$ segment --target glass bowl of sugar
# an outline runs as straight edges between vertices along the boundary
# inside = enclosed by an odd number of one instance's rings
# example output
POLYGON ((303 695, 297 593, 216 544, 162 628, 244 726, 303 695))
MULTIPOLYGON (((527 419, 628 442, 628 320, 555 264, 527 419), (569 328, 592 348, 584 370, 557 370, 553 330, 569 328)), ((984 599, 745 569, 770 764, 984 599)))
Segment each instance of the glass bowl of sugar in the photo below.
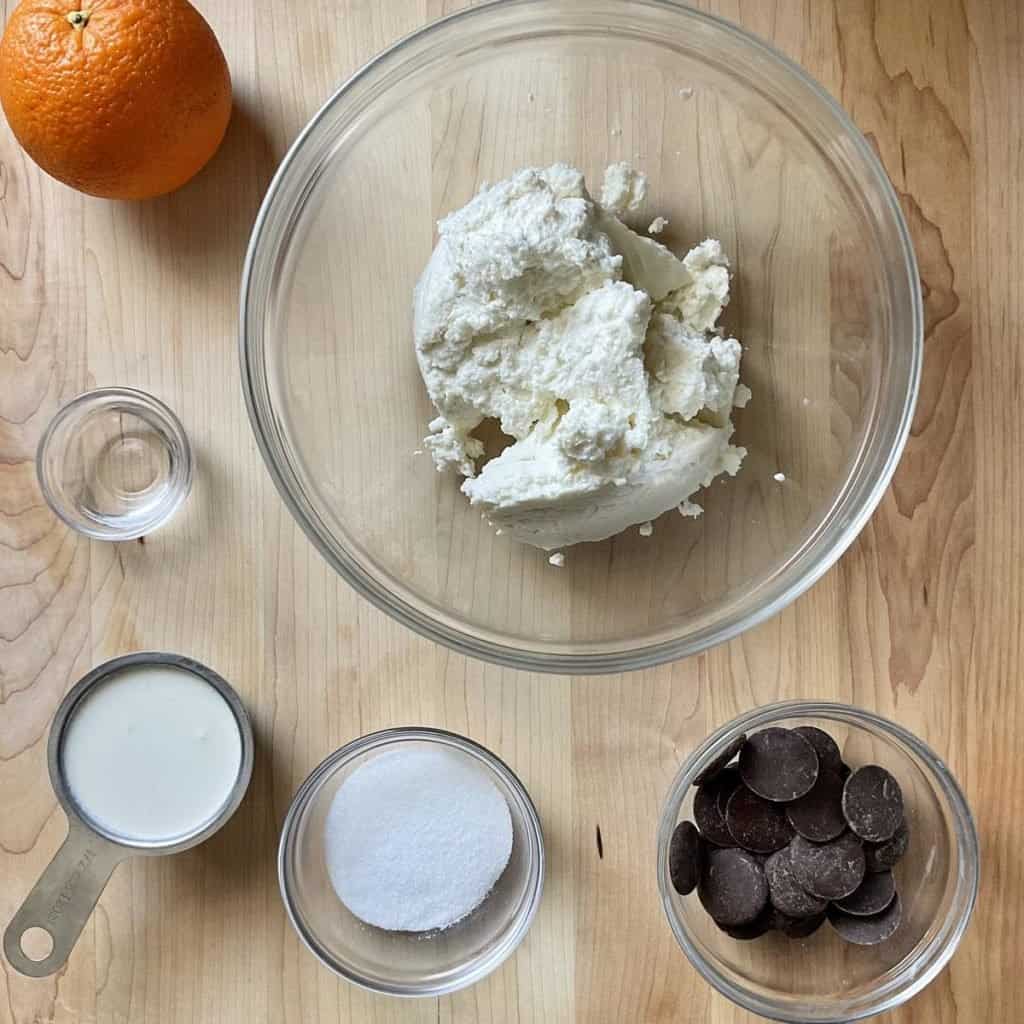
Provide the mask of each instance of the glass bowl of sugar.
POLYGON ((473 985, 508 958, 525 936, 539 904, 544 878, 544 847, 539 818, 528 793, 514 773, 492 753, 467 738, 430 728, 395 728, 354 739, 322 762, 300 787, 285 818, 278 853, 279 883, 288 915, 302 941, 324 965, 351 982, 373 991, 402 996, 435 996, 473 985))

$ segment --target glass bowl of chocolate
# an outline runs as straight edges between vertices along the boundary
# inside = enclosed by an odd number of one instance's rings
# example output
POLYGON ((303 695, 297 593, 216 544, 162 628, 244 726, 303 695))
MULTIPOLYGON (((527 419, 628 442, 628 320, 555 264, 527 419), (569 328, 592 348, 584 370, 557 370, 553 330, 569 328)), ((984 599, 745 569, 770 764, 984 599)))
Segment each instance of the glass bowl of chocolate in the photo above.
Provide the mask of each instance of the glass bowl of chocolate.
POLYGON ((715 732, 683 763, 671 787, 658 830, 658 882, 667 919, 684 953, 707 982, 743 1008, 786 1023, 857 1021, 901 1005, 933 980, 953 955, 973 911, 979 878, 979 847, 974 823, 962 791, 942 760, 925 743, 899 725, 853 706, 802 701, 772 705, 746 713, 715 732))

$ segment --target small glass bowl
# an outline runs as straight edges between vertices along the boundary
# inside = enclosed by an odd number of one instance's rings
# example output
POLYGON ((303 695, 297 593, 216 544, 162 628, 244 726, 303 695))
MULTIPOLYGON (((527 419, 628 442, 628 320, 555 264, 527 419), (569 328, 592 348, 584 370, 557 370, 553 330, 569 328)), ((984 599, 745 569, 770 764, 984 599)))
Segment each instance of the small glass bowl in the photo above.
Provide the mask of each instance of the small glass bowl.
POLYGON ((174 413, 158 399, 136 389, 108 387, 83 393, 61 408, 46 428, 37 449, 37 475, 44 498, 59 518, 71 528, 94 539, 123 542, 146 535, 165 523, 182 504, 190 491, 193 473, 193 459, 187 435, 174 413))
POLYGON ((396 728, 370 734, 345 745, 322 762, 300 787, 284 821, 278 855, 279 882, 286 909, 299 937, 321 962, 343 978, 372 991, 401 996, 437 996, 472 985, 499 966, 523 940, 538 907, 544 880, 544 846, 539 818, 528 793, 513 772, 497 757, 469 739, 444 731, 425 728, 396 728), (423 933, 385 931, 356 919, 335 893, 325 863, 324 823, 335 794, 348 776, 368 759, 398 748, 439 747, 467 758, 488 775, 508 803, 513 829, 513 848, 508 865, 489 895, 469 916, 442 931, 423 933))
POLYGON ((855 1021, 895 1008, 925 988, 951 958, 965 930, 974 906, 979 882, 979 845, 972 817, 959 786, 936 754, 907 730, 872 713, 841 704, 796 701, 771 705, 742 715, 712 734, 683 764, 670 789, 658 830, 658 883, 667 919, 682 949, 704 979, 739 1006, 769 1018, 794 1024, 855 1021), (907 854, 894 870, 903 908, 903 921, 893 938, 874 947, 849 946, 826 924, 806 940, 792 940, 773 932, 753 941, 737 941, 720 931, 703 909, 695 892, 683 898, 675 892, 668 874, 668 846, 677 821, 693 818, 693 778, 737 736, 771 726, 816 725, 832 734, 851 768, 874 762, 890 770, 902 787, 911 839, 907 854))

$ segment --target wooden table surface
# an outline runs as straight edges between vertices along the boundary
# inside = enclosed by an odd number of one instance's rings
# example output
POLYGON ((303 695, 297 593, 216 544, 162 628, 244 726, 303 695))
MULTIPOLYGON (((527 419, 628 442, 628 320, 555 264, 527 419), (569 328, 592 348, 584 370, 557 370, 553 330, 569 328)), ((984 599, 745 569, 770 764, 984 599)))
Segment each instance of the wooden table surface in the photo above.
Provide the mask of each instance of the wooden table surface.
POLYGON ((925 376, 912 435, 894 484, 860 539, 825 580, 783 614, 731 644, 680 663, 626 677, 569 680, 510 672, 447 654, 399 627, 354 594, 319 558, 283 507, 258 456, 240 396, 235 342, 238 277, 249 229, 270 175, 291 139, 336 83, 386 44, 453 7, 442 0, 294 0, 269 7, 246 0, 203 0, 233 70, 238 105, 225 145, 206 172, 178 195, 139 206, 86 199, 44 177, 0 128, 0 920, 7 921, 63 838, 66 823, 47 782, 45 754, 48 723, 64 692, 94 663, 138 648, 184 651, 215 667, 238 687, 254 716, 260 746, 250 796, 228 827, 207 845, 180 857, 127 863, 117 871, 65 971, 44 981, 0 971, 0 1022, 205 1022, 738 1021, 751 1019, 702 984, 673 943, 651 878, 652 826, 675 764, 710 729, 748 707, 785 697, 829 697, 871 707, 916 731, 948 760, 974 806, 983 844, 983 882, 976 917, 953 963, 925 993, 887 1019, 904 1022, 1011 1022, 1024 1018, 1020 954, 1024 900, 1021 605, 1024 582, 1024 406, 1022 402, 1024 7, 1016 0, 707 0, 703 5, 774 41, 837 95, 882 156, 910 222, 921 266, 927 313, 925 376), (479 986, 438 1001, 376 998, 335 979, 302 948, 281 910, 273 862, 278 828, 295 786, 325 754, 361 732, 415 720, 472 735, 515 765, 537 801, 546 825, 551 869, 541 912, 518 954, 479 986), (203 468, 185 512, 145 544, 91 544, 62 527, 40 498, 32 460, 39 435, 60 404, 91 385, 134 384, 167 400, 182 416, 203 468))

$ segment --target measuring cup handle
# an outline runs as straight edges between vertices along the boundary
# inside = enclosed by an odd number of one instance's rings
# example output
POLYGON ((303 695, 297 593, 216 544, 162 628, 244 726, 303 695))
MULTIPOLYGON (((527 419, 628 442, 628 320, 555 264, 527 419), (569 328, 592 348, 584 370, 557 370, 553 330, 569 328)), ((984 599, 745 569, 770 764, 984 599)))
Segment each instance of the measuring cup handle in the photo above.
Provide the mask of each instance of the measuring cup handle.
POLYGON ((67 837, 6 929, 3 941, 5 955, 12 966, 22 974, 33 977, 51 975, 64 965, 114 869, 129 852, 71 821, 67 837), (54 944, 50 953, 42 960, 33 960, 26 955, 21 944, 24 933, 33 928, 41 928, 49 934, 54 944))

